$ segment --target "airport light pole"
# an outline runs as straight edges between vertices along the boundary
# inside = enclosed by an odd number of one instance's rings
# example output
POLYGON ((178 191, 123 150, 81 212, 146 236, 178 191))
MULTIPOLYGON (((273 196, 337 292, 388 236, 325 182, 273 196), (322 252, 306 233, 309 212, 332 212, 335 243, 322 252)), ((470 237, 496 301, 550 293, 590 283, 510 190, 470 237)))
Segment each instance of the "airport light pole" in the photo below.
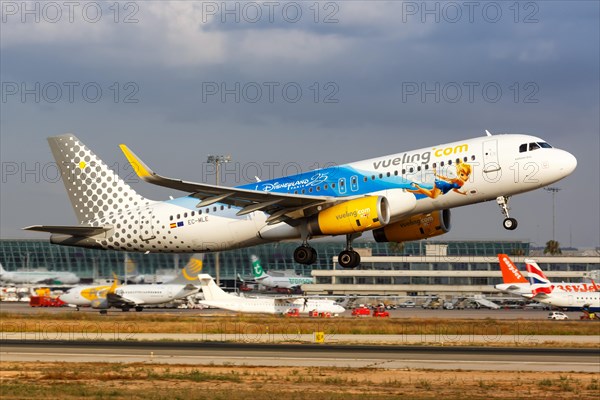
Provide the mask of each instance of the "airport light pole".
POLYGON ((552 234, 552 240, 555 241, 555 202, 556 194, 562 189, 555 187, 546 187, 543 189, 552 194, 553 202, 552 213, 553 213, 552 234))
MULTIPOLYGON (((223 163, 227 163, 231 161, 231 156, 229 155, 223 156, 225 155, 209 155, 206 163, 215 164, 215 180, 216 186, 219 186, 219 177, 220 179, 219 170, 219 166, 223 163)), ((215 264, 216 284, 220 286, 220 273, 219 254, 218 250, 215 254, 215 264)))

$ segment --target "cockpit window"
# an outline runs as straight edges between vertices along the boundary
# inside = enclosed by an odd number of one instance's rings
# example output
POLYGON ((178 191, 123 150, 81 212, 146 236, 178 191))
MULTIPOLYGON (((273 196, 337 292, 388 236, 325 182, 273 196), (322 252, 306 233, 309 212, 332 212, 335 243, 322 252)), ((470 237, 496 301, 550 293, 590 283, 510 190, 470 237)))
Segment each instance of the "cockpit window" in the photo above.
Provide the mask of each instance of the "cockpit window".
POLYGON ((540 146, 536 143, 529 143, 529 151, 532 151, 540 148, 540 146))
POLYGON ((545 148, 551 148, 553 147, 549 144, 545 142, 539 142, 537 143, 540 147, 545 148))
POLYGON ((526 143, 519 146, 519 151, 520 153, 528 151, 527 150, 528 145, 526 143))

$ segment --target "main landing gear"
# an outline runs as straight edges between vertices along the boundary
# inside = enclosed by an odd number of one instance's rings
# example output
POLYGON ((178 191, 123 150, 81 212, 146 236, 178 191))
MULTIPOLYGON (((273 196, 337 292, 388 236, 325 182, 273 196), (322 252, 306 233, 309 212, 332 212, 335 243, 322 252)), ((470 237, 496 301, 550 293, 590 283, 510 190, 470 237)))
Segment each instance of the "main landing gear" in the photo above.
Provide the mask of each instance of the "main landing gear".
MULTIPOLYGON (((360 263, 360 257, 359 253, 353 250, 351 244, 354 239, 360 236, 360 234, 354 234, 350 235, 346 235, 346 249, 339 253, 338 258, 338 263, 344 268, 356 268, 360 263)), ((316 250, 308 245, 306 240, 302 245, 296 248, 294 252, 294 261, 299 264, 310 265, 316 262, 317 258, 317 254, 316 250)))
POLYGON ((503 227, 508 230, 515 230, 517 227, 517 220, 509 216, 509 212, 510 208, 508 206, 509 201, 510 197, 508 196, 501 196, 496 199, 498 204, 501 209, 502 214, 506 217, 503 221, 503 227))

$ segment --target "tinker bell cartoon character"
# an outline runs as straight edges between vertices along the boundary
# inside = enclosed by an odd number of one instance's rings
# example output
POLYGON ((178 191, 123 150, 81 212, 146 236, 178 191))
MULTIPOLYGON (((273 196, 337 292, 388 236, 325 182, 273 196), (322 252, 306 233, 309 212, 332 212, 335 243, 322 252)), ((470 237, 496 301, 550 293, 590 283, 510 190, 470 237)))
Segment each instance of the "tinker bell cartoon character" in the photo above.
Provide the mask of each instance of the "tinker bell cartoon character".
POLYGON ((437 174, 433 171, 435 178, 432 189, 423 188, 418 183, 412 183, 412 186, 417 189, 407 189, 408 192, 416 193, 420 193, 434 199, 438 197, 439 195, 448 193, 451 190, 462 195, 466 195, 468 192, 459 190, 467 181, 472 171, 470 164, 460 163, 456 165, 456 178, 450 178, 437 174))

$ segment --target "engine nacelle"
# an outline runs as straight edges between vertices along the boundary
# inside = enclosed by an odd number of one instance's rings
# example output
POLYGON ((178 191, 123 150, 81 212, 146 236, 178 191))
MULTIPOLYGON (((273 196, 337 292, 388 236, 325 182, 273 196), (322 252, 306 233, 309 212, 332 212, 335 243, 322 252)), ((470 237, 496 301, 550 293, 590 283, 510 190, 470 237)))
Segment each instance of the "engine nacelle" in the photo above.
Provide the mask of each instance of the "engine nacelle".
POLYGON ((373 231, 374 239, 378 242, 400 242, 424 239, 444 234, 450 230, 450 210, 437 210, 430 213, 417 215, 394 223, 373 231))
POLYGON ((344 202, 328 208, 309 218, 308 225, 308 229, 311 235, 333 235, 350 234, 375 229, 386 225, 390 219, 390 214, 389 205, 385 197, 381 196, 369 196, 344 202))
POLYGON ((108 302, 106 298, 98 298, 100 299, 92 300, 91 305, 92 308, 97 309, 108 309, 109 307, 108 302))

